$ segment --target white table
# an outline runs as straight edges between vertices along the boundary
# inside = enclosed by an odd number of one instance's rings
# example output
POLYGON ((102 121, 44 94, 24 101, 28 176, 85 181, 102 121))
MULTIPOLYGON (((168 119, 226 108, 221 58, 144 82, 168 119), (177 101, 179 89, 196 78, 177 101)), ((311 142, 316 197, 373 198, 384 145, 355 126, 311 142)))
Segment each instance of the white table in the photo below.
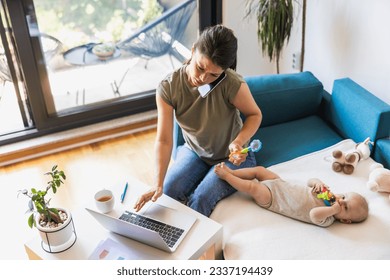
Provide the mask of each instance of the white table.
MULTIPOLYGON (((49 253, 43 250, 41 246, 41 240, 38 234, 35 238, 25 243, 25 249, 29 258, 30 259, 61 260, 83 260, 88 259, 94 250, 102 240, 111 239, 131 250, 132 254, 132 259, 145 260, 167 260, 176 259, 180 260, 195 259, 214 259, 216 255, 215 249, 221 247, 222 237, 222 225, 212 220, 167 196, 163 195, 156 203, 188 213, 197 217, 197 220, 183 241, 174 253, 168 253, 136 241, 108 231, 103 227, 83 208, 71 211, 77 236, 77 239, 74 245, 66 251, 59 253, 49 253)), ((121 211, 126 208, 130 210, 141 193, 150 188, 143 183, 131 177, 128 182, 129 184, 124 203, 120 204, 120 197, 126 182, 119 184, 112 189, 116 199, 114 211, 121 211)), ((95 207, 93 199, 94 193, 90 193, 90 201, 84 206, 95 207)))

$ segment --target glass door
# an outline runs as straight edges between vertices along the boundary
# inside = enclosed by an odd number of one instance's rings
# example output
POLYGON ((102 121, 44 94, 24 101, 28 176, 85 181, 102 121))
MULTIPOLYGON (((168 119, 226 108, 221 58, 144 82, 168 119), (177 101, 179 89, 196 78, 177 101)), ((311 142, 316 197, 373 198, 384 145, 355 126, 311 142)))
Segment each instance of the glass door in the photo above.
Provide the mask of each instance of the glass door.
POLYGON ((92 0, 34 0, 34 10, 28 11, 29 30, 31 36, 38 35, 40 39, 46 65, 47 76, 50 84, 50 93, 45 91, 45 100, 49 114, 65 112, 70 109, 84 106, 102 105, 153 92, 161 79, 168 73, 180 65, 186 57, 178 56, 174 56, 171 49, 179 46, 187 57, 189 50, 180 42, 195 11, 196 1, 189 7, 184 7, 167 16, 163 14, 181 5, 188 1, 128 0, 117 1, 113 0, 96 1, 92 0), (161 19, 161 23, 157 24, 149 29, 144 26, 161 19), (160 2, 167 2, 164 7, 160 2))
POLYGON ((10 28, 10 22, 2 2, 0 2, 0 135, 6 135, 34 127, 33 124, 28 104, 29 104, 23 81, 23 77, 20 70, 18 62, 19 58, 14 44, 12 28, 10 28))
MULTIPOLYGON (((0 145, 57 131, 65 130, 119 117, 130 115, 155 109, 155 89, 162 78, 179 66, 189 57, 192 44, 198 36, 199 24, 198 0, 19 0, 0 0, 2 11, 2 27, 0 31, 4 52, 4 60, 10 67, 11 79, 6 80, 5 86, 14 93, 6 95, 13 97, 16 109, 12 109, 13 119, 20 123, 13 125, 14 130, 22 129, 25 133, 4 138, 4 132, 0 132, 0 145)), ((3 93, 2 102, 7 97, 3 93)), ((10 116, 11 112, 4 115, 10 116)))

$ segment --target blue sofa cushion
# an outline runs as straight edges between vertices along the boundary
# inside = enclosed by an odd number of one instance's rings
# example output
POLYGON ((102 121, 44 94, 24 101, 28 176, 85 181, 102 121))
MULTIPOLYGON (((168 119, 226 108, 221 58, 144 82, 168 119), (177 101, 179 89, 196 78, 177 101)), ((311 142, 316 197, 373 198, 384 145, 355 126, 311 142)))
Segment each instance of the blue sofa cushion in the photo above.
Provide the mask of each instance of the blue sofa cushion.
POLYGON ((344 139, 333 130, 320 117, 313 115, 308 117, 293 121, 267 127, 261 127, 252 139, 260 139, 263 144, 262 148, 259 152, 255 153, 257 165, 262 165, 266 167, 292 159, 296 157, 322 149, 335 144, 344 139))
POLYGON ((345 138, 350 138, 357 142, 363 142, 368 136, 373 141, 374 141, 380 138, 385 138, 389 136, 390 128, 390 105, 381 100, 353 81, 348 78, 335 80, 332 93, 330 108, 330 115, 331 121, 335 126, 339 133, 345 138))
POLYGON ((307 71, 300 73, 272 75, 248 76, 245 79, 257 104, 262 111, 263 117, 261 127, 265 127, 294 120, 316 114, 319 108, 322 99, 323 85, 312 73, 307 71))
POLYGON ((390 138, 386 139, 381 139, 376 142, 373 157, 375 161, 382 163, 385 168, 390 169, 390 138))

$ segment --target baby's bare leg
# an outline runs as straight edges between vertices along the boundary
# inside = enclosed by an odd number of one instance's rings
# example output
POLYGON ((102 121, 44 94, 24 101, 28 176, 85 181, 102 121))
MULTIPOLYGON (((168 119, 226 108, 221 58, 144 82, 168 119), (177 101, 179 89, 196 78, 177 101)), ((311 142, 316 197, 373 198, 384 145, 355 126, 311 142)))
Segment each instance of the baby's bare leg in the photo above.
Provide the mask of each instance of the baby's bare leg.
POLYGON ((260 178, 264 178, 260 180, 280 178, 277 175, 264 168, 249 168, 234 170, 232 170, 223 164, 219 164, 215 166, 215 173, 222 179, 229 183, 233 187, 239 191, 249 194, 258 204, 263 205, 269 205, 271 198, 271 194, 269 190, 266 186, 259 182, 252 180, 258 177, 260 178), (240 172, 245 170, 247 172, 240 172))
POLYGON ((262 166, 254 166, 256 167, 245 168, 234 170, 229 169, 229 172, 242 179, 256 179, 260 181, 261 181, 280 178, 277 174, 262 166))

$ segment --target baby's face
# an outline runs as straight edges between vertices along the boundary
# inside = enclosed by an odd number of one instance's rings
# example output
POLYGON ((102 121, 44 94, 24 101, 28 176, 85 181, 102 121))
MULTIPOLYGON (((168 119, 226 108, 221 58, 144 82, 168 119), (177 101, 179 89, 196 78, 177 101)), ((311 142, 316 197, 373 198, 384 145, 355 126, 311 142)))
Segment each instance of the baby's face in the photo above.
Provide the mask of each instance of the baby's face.
POLYGON ((350 223, 353 221, 360 220, 360 218, 363 214, 362 213, 362 198, 359 194, 350 192, 352 193, 347 193, 342 195, 338 195, 338 199, 337 200, 341 207, 341 211, 337 214, 335 216, 337 219, 343 222, 350 223))

